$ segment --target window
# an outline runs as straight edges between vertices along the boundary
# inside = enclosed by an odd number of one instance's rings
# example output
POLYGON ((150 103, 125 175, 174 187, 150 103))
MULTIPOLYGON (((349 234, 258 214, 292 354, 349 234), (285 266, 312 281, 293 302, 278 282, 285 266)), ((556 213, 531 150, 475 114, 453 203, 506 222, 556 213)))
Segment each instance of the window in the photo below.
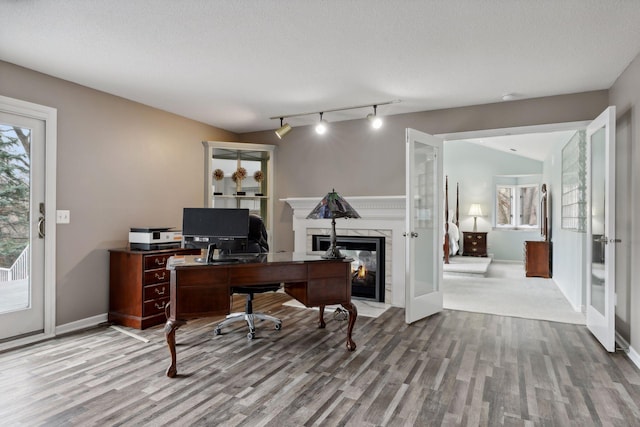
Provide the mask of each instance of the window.
POLYGON ((496 205, 495 226, 498 228, 534 228, 538 226, 539 196, 539 188, 537 184, 517 185, 503 185, 501 184, 496 186, 496 205))

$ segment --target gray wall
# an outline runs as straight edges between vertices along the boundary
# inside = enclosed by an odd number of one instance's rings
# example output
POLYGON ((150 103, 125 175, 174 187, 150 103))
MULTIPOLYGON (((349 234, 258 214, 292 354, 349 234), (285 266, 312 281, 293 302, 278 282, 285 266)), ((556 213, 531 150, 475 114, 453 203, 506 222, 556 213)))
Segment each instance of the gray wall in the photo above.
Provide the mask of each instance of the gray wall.
POLYGON ((640 56, 638 56, 619 77, 610 90, 610 105, 616 105, 617 110, 616 155, 616 216, 617 237, 623 241, 616 245, 616 292, 618 296, 618 305, 616 309, 616 328, 623 337, 627 337, 639 358, 640 344, 640 265, 637 261, 640 257, 640 145, 638 130, 640 126, 640 56))
POLYGON ((108 309, 108 249, 126 246, 130 226, 168 226, 181 227, 182 210, 183 206, 201 206, 204 174, 202 140, 238 140, 235 134, 75 84, 0 61, 0 94, 58 109, 57 162, 57 208, 70 210, 71 223, 57 225, 57 285, 56 324, 59 325, 106 313, 108 309))

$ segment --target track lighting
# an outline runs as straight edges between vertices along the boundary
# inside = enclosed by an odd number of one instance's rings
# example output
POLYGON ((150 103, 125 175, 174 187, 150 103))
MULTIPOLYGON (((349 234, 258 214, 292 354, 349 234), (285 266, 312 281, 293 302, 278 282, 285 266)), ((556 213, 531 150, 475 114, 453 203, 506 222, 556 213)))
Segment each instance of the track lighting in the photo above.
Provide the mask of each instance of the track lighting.
POLYGON ((371 125, 374 129, 379 129, 382 125, 382 120, 381 118, 377 116, 377 105, 373 105, 373 107, 374 113, 372 114, 367 115, 367 119, 370 121, 371 125))
POLYGON ((326 122, 328 121, 323 120, 323 112, 319 112, 320 118, 320 120, 316 126, 315 129, 316 133, 321 134, 321 135, 325 133, 326 133, 328 123, 326 122))
POLYGON ((311 112, 291 114, 281 115, 270 118, 273 119, 280 119, 280 128, 275 131, 276 135, 281 139, 291 131, 292 127, 287 123, 283 123, 284 118, 288 118, 312 115, 316 114, 320 114, 320 120, 315 127, 315 131, 319 134, 325 134, 328 128, 328 122, 323 119, 323 114, 326 112, 333 112, 364 108, 373 107, 373 114, 368 114, 367 117, 374 129, 379 129, 382 125, 383 122, 381 118, 377 116, 377 107, 381 105, 387 105, 402 102, 399 100, 395 100, 379 103, 331 109, 326 109, 321 112, 311 112))
POLYGON ((292 129, 292 127, 287 123, 283 124, 283 117, 280 117, 280 128, 275 131, 276 136, 280 139, 281 139, 289 133, 292 129))

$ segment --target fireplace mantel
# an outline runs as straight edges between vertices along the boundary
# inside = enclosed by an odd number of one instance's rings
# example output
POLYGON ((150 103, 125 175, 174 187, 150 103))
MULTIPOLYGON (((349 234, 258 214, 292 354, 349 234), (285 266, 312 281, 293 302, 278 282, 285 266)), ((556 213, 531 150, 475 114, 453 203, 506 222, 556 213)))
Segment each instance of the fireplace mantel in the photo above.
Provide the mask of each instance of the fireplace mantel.
MULTIPOLYGON (((387 279, 385 285, 385 303, 404 308, 405 302, 405 239, 403 235, 405 231, 406 203, 406 196, 344 196, 345 200, 360 214, 361 218, 355 219, 336 219, 336 233, 346 235, 386 235, 388 248, 386 254, 387 270, 387 279)), ((306 217, 319 202, 323 196, 317 197, 291 198, 279 199, 288 204, 293 210, 294 251, 306 253, 310 251, 310 235, 324 233, 328 234, 331 227, 331 219, 307 219, 306 217)))

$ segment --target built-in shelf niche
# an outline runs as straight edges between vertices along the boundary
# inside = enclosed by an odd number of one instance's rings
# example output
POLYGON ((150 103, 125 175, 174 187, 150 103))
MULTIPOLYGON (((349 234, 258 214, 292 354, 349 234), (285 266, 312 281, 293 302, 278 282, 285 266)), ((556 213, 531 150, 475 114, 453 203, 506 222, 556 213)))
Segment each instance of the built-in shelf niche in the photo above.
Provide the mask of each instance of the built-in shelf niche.
POLYGON ((275 146, 271 145, 247 143, 212 141, 203 141, 205 152, 204 206, 220 208, 246 208, 263 218, 271 240, 273 202, 273 165, 275 146), (232 181, 232 174, 241 167, 247 171, 246 178, 239 183, 232 181), (215 169, 221 169, 224 173, 224 177, 218 180, 213 177, 215 169), (262 172, 263 179, 260 183, 254 179, 254 173, 258 170, 262 172))

